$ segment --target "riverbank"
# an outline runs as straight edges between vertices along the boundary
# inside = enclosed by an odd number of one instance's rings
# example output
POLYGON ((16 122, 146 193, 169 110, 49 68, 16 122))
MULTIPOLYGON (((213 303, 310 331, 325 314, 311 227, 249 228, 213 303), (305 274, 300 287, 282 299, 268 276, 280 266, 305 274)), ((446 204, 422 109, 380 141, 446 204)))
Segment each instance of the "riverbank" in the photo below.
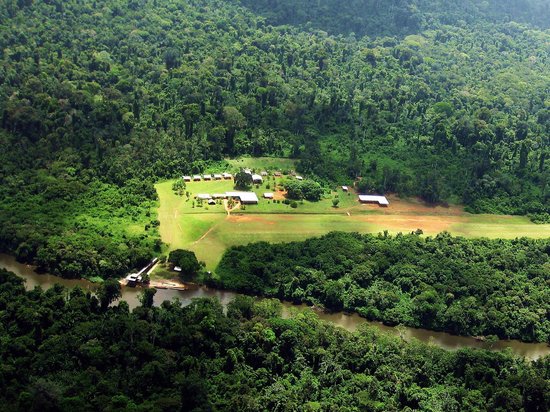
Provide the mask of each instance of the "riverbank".
POLYGON ((189 285, 182 282, 167 280, 151 280, 148 286, 152 288, 161 289, 166 289, 184 291, 189 289, 189 285))
MULTIPOLYGON (((139 282, 140 287, 146 287, 158 289, 164 289, 180 291, 184 291, 189 289, 189 284, 181 281, 176 274, 171 277, 172 272, 167 271, 161 263, 157 262, 148 270, 146 274, 149 278, 146 284, 139 282), (164 276, 156 276, 153 274, 157 271, 159 273, 163 273, 164 276)), ((122 287, 130 287, 134 288, 139 286, 133 285, 129 285, 128 277, 118 280, 122 287)))
MULTIPOLYGON (((510 350, 517 355, 531 360, 535 360, 550 354, 550 347, 545 343, 527 343, 514 340, 498 340, 494 342, 483 342, 471 337, 457 336, 442 332, 399 326, 394 327, 384 325, 378 322, 370 322, 356 314, 334 313, 326 313, 320 310, 314 310, 320 319, 353 332, 366 325, 373 327, 382 332, 401 337, 406 341, 416 340, 448 350, 455 350, 463 348, 472 348, 492 350, 510 350)), ((46 289, 57 283, 69 288, 78 286, 86 290, 95 291, 98 285, 85 280, 65 279, 49 274, 37 274, 31 266, 19 263, 11 256, 0 253, 0 267, 12 272, 25 280, 25 286, 27 290, 32 290, 36 285, 46 289)), ((217 298, 225 306, 240 294, 234 292, 212 289, 194 284, 185 284, 186 289, 180 290, 167 288, 157 290, 154 299, 154 305, 159 306, 166 300, 170 301, 177 297, 183 305, 188 305, 196 298, 217 298)), ((141 304, 139 298, 143 288, 122 286, 122 300, 126 301, 131 310, 141 304)), ((294 305, 289 302, 282 302, 282 317, 287 318, 292 317, 295 313, 312 309, 305 305, 294 305)))

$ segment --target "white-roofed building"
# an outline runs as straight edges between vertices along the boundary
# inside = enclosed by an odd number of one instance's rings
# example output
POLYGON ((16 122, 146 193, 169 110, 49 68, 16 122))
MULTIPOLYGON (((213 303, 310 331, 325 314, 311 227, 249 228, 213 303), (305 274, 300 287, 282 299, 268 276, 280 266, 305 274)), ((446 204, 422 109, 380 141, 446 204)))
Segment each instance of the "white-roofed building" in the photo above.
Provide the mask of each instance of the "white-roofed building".
POLYGON ((263 180, 262 176, 257 174, 253 174, 252 176, 252 180, 254 184, 258 184, 263 182, 263 180))
POLYGON ((212 175, 208 174, 206 174, 203 176, 204 180, 212 180, 212 175))
POLYGON ((342 186, 342 190, 346 192, 350 191, 349 190, 348 186, 342 186))
POLYGON ((242 204, 257 204, 259 200, 255 192, 246 192, 236 191, 234 192, 226 192, 226 196, 230 198, 238 198, 242 204))
POLYGON ((204 200, 208 200, 212 199, 212 196, 209 194, 197 194, 196 197, 197 199, 204 200))
POLYGON ((359 195, 359 201, 362 203, 376 203, 380 205, 381 206, 388 206, 389 202, 385 196, 375 195, 359 195))
POLYGON ((139 283, 142 282, 143 279, 141 275, 137 273, 133 273, 133 274, 128 275, 125 279, 127 283, 127 286, 131 286, 131 287, 135 286, 139 283))
POLYGON ((212 198, 215 199, 225 199, 227 197, 226 194, 222 194, 217 193, 213 194, 212 193, 212 198))
POLYGON ((297 175, 294 177, 298 180, 303 180, 303 177, 298 175, 297 175))
POLYGON ((183 180, 186 182, 190 182, 192 180, 191 176, 183 176, 183 180))
POLYGON ((200 175, 194 175, 193 178, 194 181, 201 181, 202 179, 200 175))
POLYGON ((268 193, 264 193, 263 196, 266 199, 273 199, 274 196, 273 193, 272 193, 266 192, 268 193))
POLYGON ((230 173, 224 172, 222 175, 224 179, 230 179, 232 178, 232 174, 230 173))
POLYGON ((220 174, 214 174, 214 179, 219 180, 223 179, 222 178, 222 175, 220 174))
POLYGON ((268 176, 268 172, 267 171, 263 171, 259 174, 261 174, 261 176, 266 177, 264 176, 268 176))

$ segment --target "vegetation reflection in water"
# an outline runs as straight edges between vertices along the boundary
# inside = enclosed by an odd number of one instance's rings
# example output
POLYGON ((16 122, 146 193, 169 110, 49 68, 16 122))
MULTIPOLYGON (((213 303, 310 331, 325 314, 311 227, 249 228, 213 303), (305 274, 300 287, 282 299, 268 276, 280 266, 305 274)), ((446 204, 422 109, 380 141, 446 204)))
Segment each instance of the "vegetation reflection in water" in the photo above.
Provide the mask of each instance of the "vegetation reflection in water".
MULTIPOLYGON (((406 340, 415 339, 447 349, 453 350, 465 347, 484 348, 496 350, 503 350, 508 348, 518 355, 534 360, 546 355, 550 354, 550 347, 543 343, 526 343, 514 340, 500 340, 491 344, 479 341, 473 338, 453 335, 446 333, 400 326, 396 327, 387 326, 377 322, 370 322, 356 314, 334 313, 327 313, 320 311, 316 311, 319 318, 353 332, 366 323, 385 332, 400 336, 406 340)), ((33 267, 16 262, 12 256, 0 254, 0 267, 13 272, 26 280, 26 289, 33 289, 36 285, 46 289, 56 283, 69 287, 79 286, 86 290, 94 290, 97 286, 86 280, 65 279, 49 274, 39 274, 35 272, 33 267)), ((155 305, 160 305, 164 300, 180 299, 184 305, 189 304, 193 298, 216 297, 225 305, 239 294, 233 292, 206 288, 197 286, 185 291, 165 289, 159 289, 154 297, 155 305)), ((122 299, 126 301, 132 309, 139 305, 139 295, 142 289, 136 288, 122 287, 122 299)), ((289 317, 295 312, 308 309, 307 305, 294 305, 288 302, 283 302, 283 317, 289 317)))

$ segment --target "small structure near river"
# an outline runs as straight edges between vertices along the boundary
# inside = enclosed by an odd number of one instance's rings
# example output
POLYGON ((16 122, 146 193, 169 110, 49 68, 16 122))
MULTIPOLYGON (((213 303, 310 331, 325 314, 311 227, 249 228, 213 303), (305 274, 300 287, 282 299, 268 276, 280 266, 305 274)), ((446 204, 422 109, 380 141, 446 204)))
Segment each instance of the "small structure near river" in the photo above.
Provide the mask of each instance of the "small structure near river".
POLYGON ((158 261, 158 258, 154 258, 143 268, 139 272, 130 274, 125 278, 127 286, 135 287, 139 284, 145 283, 146 275, 151 271, 158 261))

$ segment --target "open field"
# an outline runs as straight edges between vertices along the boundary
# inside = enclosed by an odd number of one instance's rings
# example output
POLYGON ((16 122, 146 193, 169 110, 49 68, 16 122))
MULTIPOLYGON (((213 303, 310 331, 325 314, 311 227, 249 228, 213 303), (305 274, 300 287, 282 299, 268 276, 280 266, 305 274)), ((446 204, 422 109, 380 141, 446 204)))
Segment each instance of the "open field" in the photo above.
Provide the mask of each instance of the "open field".
MULTIPOLYGON (((203 208, 192 208, 186 198, 175 195, 171 189, 172 181, 156 184, 160 200, 158 218, 161 223, 159 228, 162 240, 169 245, 170 249, 181 248, 193 250, 209 269, 215 268, 223 253, 228 247, 257 241, 282 242, 301 240, 314 236, 319 236, 331 231, 342 231, 366 233, 376 233, 387 230, 391 233, 410 232, 420 228, 428 235, 434 235, 442 231, 447 231, 455 235, 470 237, 514 238, 523 236, 537 238, 550 237, 550 224, 534 225, 525 216, 475 215, 465 213, 460 206, 442 207, 426 206, 416 200, 406 200, 391 196, 389 208, 357 204, 355 195, 345 196, 344 206, 338 209, 332 208, 328 199, 308 208, 307 202, 295 209, 281 204, 274 205, 261 198, 260 205, 248 205, 245 210, 228 216, 222 205, 211 206, 207 211, 203 208)), ((188 189, 194 193, 209 193, 230 190, 231 182, 200 182, 188 184, 188 189)))
MULTIPOLYGON (((247 205, 241 213, 322 213, 326 214, 331 213, 341 214, 355 209, 359 214, 368 210, 357 202, 357 196, 351 193, 345 193, 340 189, 335 192, 327 192, 322 200, 318 202, 303 201, 298 203, 298 209, 293 209, 288 205, 281 203, 275 203, 271 200, 263 199, 263 194, 267 192, 275 193, 275 199, 284 199, 283 191, 277 191, 275 187, 282 179, 269 177, 260 185, 255 185, 249 190, 256 193, 260 201, 258 205, 247 205), (332 203, 332 198, 337 195, 340 200, 339 208, 333 208, 332 203)), ((194 197, 199 194, 212 194, 235 190, 232 180, 214 180, 212 181, 188 182, 185 191, 190 193, 189 199, 185 194, 181 197, 174 194, 172 190, 172 181, 164 182, 156 185, 157 191, 166 201, 170 202, 170 206, 182 213, 224 213, 224 207, 221 201, 216 205, 207 205, 205 201, 201 207, 194 197)), ((371 210, 377 210, 379 206, 371 206, 371 210)))

